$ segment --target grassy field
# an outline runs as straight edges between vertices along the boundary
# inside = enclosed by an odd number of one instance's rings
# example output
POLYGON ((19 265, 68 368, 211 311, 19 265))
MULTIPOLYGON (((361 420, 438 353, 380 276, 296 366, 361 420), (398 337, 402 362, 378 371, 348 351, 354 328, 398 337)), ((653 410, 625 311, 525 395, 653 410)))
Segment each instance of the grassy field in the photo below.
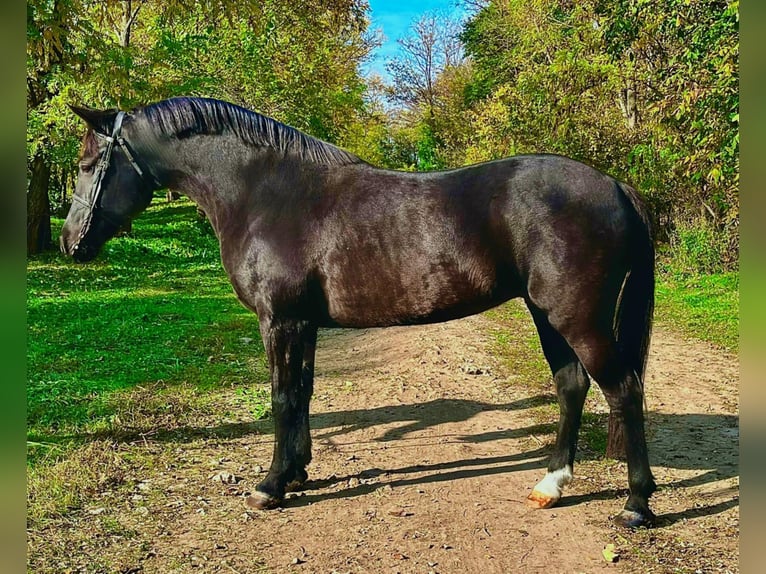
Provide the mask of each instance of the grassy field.
POLYGON ((688 336, 710 342, 732 353, 737 353, 739 348, 739 274, 735 272, 701 275, 679 272, 669 260, 661 261, 658 267, 655 320, 672 327, 688 336))
MULTIPOLYGON (((183 396, 186 410, 197 411, 214 406, 217 391, 237 389, 245 407, 261 415, 265 414, 267 370, 256 316, 238 303, 219 260, 218 243, 208 223, 197 219, 194 205, 186 199, 170 204, 160 200, 135 222, 133 234, 109 241, 104 252, 95 262, 80 266, 56 252, 28 260, 27 288, 28 358, 27 415, 31 463, 59 451, 62 445, 93 437, 141 430, 142 422, 154 421, 183 396), (136 394, 151 394, 154 413, 144 413, 147 401, 137 410, 136 394)), ((54 234, 63 222, 54 221, 54 234)))

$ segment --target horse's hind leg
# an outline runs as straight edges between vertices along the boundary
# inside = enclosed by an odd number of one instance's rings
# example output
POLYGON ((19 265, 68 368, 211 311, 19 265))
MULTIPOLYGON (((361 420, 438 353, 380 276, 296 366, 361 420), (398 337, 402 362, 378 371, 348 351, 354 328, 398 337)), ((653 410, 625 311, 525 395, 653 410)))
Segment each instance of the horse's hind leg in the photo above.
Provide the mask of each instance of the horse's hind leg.
POLYGON ((274 450, 270 470, 248 499, 248 504, 260 508, 270 508, 280 503, 288 486, 305 481, 307 477, 305 467, 311 459, 311 445, 308 420, 309 402, 313 388, 313 351, 316 335, 316 328, 304 322, 292 321, 278 321, 261 319, 261 330, 269 361, 272 383, 272 413, 275 425, 274 450))
POLYGON ((575 353, 566 341, 549 323, 543 312, 528 301, 528 306, 537 327, 544 354, 550 366, 555 383, 560 410, 560 417, 555 447, 550 459, 545 477, 537 484, 528 498, 531 505, 540 508, 547 508, 556 504, 562 495, 563 488, 571 481, 583 406, 590 383, 587 373, 575 353))
POLYGON ((648 499, 657 488, 649 464, 644 425, 643 404, 643 388, 636 372, 629 367, 621 355, 612 335, 589 335, 572 339, 578 342, 572 345, 590 374, 599 385, 613 413, 622 419, 626 445, 626 453, 628 465, 628 478, 630 494, 623 511, 614 519, 618 524, 629 527, 650 526, 656 517, 648 506, 648 499))

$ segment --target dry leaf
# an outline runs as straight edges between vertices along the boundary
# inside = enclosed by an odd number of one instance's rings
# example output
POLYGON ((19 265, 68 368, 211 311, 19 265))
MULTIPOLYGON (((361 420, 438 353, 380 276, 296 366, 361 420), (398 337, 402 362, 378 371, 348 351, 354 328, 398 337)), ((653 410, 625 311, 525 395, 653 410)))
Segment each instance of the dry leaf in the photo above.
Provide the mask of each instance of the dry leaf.
POLYGON ((403 517, 413 516, 414 513, 404 508, 399 508, 401 509, 394 509, 389 511, 388 514, 392 516, 403 517))
POLYGON ((212 481, 219 482, 223 484, 236 484, 240 479, 231 473, 226 471, 222 471, 212 476, 212 481))

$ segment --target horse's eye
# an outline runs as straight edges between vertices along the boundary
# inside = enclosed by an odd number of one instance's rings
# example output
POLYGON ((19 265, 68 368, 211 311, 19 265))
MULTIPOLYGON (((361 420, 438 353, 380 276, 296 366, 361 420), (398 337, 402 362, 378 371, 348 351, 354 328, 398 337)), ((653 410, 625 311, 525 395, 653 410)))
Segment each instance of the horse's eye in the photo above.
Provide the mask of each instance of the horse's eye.
POLYGON ((82 172, 88 174, 93 172, 94 165, 90 164, 80 164, 80 168, 82 172))

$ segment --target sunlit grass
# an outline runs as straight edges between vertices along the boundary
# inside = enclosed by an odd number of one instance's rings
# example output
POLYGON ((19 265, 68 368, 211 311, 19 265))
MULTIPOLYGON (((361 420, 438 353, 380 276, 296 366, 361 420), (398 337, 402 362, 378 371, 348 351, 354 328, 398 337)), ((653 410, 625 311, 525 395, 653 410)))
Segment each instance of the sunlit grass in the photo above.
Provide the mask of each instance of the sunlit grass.
MULTIPOLYGON (((180 385, 194 389, 197 402, 217 401, 216 397, 234 387, 263 383, 268 376, 256 316, 238 302, 220 262, 218 243, 207 222, 197 219, 194 205, 186 199, 168 205, 160 199, 134 222, 132 235, 112 239, 95 262, 79 266, 56 251, 28 260, 27 291, 28 356, 27 415, 31 462, 50 452, 50 445, 108 430, 121 433, 121 414, 133 389, 148 385, 161 394, 180 385)), ((63 222, 54 219, 54 234, 63 222)), ((264 407, 250 405, 256 412, 264 413, 264 407)))
POLYGON ((739 352, 739 272, 729 272, 703 275, 680 272, 672 261, 665 261, 659 267, 657 286, 657 301, 655 320, 671 326, 688 336, 710 342, 733 353, 739 352))

